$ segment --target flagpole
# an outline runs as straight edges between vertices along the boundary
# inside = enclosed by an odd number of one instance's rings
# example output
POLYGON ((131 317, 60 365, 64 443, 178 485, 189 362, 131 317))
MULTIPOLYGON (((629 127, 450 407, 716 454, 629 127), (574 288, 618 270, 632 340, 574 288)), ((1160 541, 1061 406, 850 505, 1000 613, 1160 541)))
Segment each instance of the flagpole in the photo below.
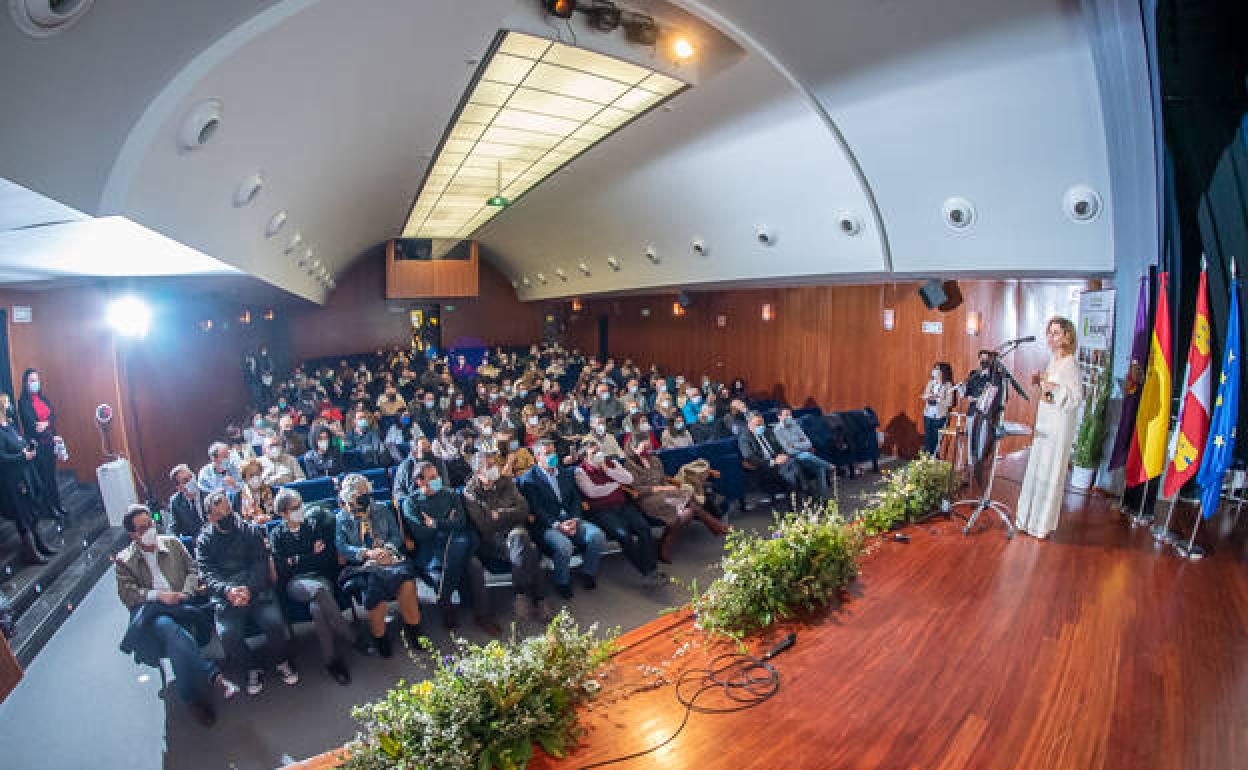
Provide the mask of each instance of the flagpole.
POLYGON ((1153 527, 1152 531, 1153 537, 1158 545, 1175 543, 1177 539, 1176 535, 1170 531, 1170 526, 1179 496, 1177 492, 1171 499, 1167 516, 1163 525, 1153 527))
POLYGON ((1181 557, 1192 561, 1196 561, 1204 558, 1205 554, 1204 549, 1194 543, 1203 517, 1203 511, 1199 511, 1189 540, 1186 545, 1179 543, 1174 546, 1176 553, 1181 557))
POLYGON ((1152 478, 1148 478, 1145 483, 1139 509, 1135 516, 1131 520, 1132 527, 1139 527, 1144 526, 1151 522, 1155 517, 1151 511, 1145 512, 1148 502, 1148 496, 1152 478))

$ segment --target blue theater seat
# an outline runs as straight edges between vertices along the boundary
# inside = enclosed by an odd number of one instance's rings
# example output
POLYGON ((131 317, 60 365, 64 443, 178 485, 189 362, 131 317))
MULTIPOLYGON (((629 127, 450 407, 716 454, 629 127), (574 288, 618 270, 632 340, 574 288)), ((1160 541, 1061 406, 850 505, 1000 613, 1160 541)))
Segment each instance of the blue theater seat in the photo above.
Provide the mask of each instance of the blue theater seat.
POLYGON ((288 483, 282 486, 297 491, 306 503, 328 500, 335 501, 337 494, 333 479, 325 478, 307 479, 288 483))

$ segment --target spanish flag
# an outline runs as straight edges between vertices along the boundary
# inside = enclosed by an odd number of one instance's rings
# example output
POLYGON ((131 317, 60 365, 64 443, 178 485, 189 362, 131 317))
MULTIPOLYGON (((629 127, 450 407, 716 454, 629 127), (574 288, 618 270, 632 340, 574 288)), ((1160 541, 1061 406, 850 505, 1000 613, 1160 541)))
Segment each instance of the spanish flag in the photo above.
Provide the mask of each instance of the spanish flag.
POLYGON ((1212 385, 1211 333, 1207 300, 1207 275, 1202 266, 1198 290, 1195 315, 1187 359, 1186 389, 1180 411, 1180 424, 1175 451, 1167 469, 1163 490, 1166 497, 1172 497, 1185 483, 1196 475, 1201 463, 1210 427, 1211 397, 1212 385))
POLYGON ((1134 439, 1130 447, 1126 468, 1126 483, 1131 486, 1139 485, 1161 474, 1165 466, 1170 414, 1169 410, 1171 395, 1171 340, 1167 297, 1168 287, 1168 273, 1160 273, 1153 334, 1151 340, 1149 362, 1135 427, 1134 439))

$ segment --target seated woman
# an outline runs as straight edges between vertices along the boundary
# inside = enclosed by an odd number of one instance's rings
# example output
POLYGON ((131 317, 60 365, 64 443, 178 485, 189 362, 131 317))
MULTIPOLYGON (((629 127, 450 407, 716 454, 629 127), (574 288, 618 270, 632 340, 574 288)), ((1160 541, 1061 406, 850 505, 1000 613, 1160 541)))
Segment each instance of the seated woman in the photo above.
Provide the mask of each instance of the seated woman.
POLYGON ((335 643, 337 638, 352 644, 358 643, 356 631, 345 621, 335 596, 334 588, 341 568, 333 545, 335 534, 330 527, 314 519, 306 519, 300 494, 292 489, 282 489, 275 498, 274 508, 281 521, 269 531, 270 554, 277 579, 277 591, 294 601, 308 605, 324 662, 332 678, 342 686, 350 684, 350 674, 335 643))
POLYGON ((339 576, 340 585, 348 595, 359 595, 368 615, 369 629, 381 657, 392 656, 392 646, 386 634, 386 621, 389 601, 397 599, 404 624, 403 632, 407 646, 415 646, 421 634, 419 624, 421 619, 416 580, 418 571, 414 562, 408 558, 397 513, 389 505, 373 500, 371 483, 363 475, 352 473, 343 478, 339 494, 340 508, 336 517, 335 544, 340 563, 346 567, 339 576))
POLYGON ((347 433, 345 439, 345 448, 359 451, 365 465, 374 466, 380 464, 382 457, 381 441, 370 413, 366 409, 358 408, 352 414, 351 428, 347 433))
POLYGON ((421 464, 413 470, 419 492, 404 501, 402 520, 412 558, 425 575, 433 577, 444 624, 449 630, 458 626, 457 613, 451 597, 458 591, 461 602, 473 605, 477 626, 491 636, 500 636, 501 630, 493 620, 488 594, 485 587, 483 566, 475 554, 480 540, 470 525, 459 494, 445 488, 435 468, 429 464, 421 464))
POLYGON ((634 484, 634 477, 626 468, 607 456, 596 440, 590 439, 581 448, 581 463, 574 471, 575 482, 588 510, 587 518, 601 529, 607 537, 617 541, 628 560, 643 576, 650 578, 655 585, 664 582, 664 578, 656 569, 656 550, 650 527, 643 515, 629 500, 624 485, 634 484))
POLYGON ((244 520, 257 525, 265 524, 274 518, 273 499, 272 488, 264 483, 263 465, 258 459, 244 461, 240 467, 240 474, 243 483, 234 499, 235 510, 244 520))
POLYGON ((659 380, 656 386, 660 389, 655 399, 655 410, 651 417, 652 424, 656 430, 663 430, 670 425, 679 414, 679 410, 675 409, 672 397, 662 390, 665 386, 664 380, 659 380))
POLYGON ((661 436, 661 445, 662 449, 679 448, 693 446, 694 440, 686 425, 682 415, 677 415, 673 421, 665 428, 661 436))
POLYGON ((472 420, 477 415, 472 405, 465 397, 464 392, 457 389, 451 397, 451 402, 448 408, 448 417, 453 423, 458 424, 464 423, 472 420))
POLYGON ((307 478, 312 479, 337 476, 343 469, 343 463, 340 449, 335 446, 331 430, 323 425, 314 425, 309 431, 308 441, 310 448, 302 457, 307 478))
POLYGON ((660 461, 652 456, 649 441, 642 439, 628 444, 629 454, 623 465, 633 477, 631 488, 636 495, 636 503, 649 520, 665 525, 664 532, 657 545, 657 558, 664 563, 671 563, 671 547, 679 532, 694 518, 703 523, 712 534, 721 536, 729 529, 692 499, 692 491, 678 485, 666 475, 660 461))
POLYGON ((518 618, 533 617, 547 623, 553 616, 544 599, 539 551, 528 529, 535 519, 531 515, 526 501, 511 478, 502 474, 497 453, 481 452, 477 455, 477 469, 467 485, 463 495, 469 519, 481 538, 477 553, 482 563, 492 571, 511 570, 515 613, 518 618))
POLYGON ((625 400, 626 413, 621 422, 621 431, 625 434, 624 438, 625 444, 634 443, 638 438, 643 438, 650 444, 651 448, 657 450, 659 445, 652 432, 652 427, 647 416, 641 408, 638 402, 631 397, 625 400))

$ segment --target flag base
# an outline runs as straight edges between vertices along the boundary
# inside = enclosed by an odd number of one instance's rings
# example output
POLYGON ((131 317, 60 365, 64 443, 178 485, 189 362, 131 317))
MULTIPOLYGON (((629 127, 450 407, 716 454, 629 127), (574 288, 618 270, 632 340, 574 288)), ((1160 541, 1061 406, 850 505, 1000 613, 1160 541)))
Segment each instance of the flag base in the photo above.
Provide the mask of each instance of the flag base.
POLYGON ((1174 544, 1175 553, 1180 557, 1192 561, 1197 561, 1202 559, 1206 556, 1206 552, 1201 546, 1193 544, 1190 545, 1182 543, 1174 544))
POLYGON ((1137 513, 1131 517, 1130 521, 1132 528, 1137 528, 1152 525, 1155 519, 1154 515, 1151 513, 1137 513))
POLYGON ((1172 545, 1180 541, 1180 536, 1164 525, 1156 525, 1151 528, 1151 532, 1154 540, 1158 546, 1167 545, 1172 545))

